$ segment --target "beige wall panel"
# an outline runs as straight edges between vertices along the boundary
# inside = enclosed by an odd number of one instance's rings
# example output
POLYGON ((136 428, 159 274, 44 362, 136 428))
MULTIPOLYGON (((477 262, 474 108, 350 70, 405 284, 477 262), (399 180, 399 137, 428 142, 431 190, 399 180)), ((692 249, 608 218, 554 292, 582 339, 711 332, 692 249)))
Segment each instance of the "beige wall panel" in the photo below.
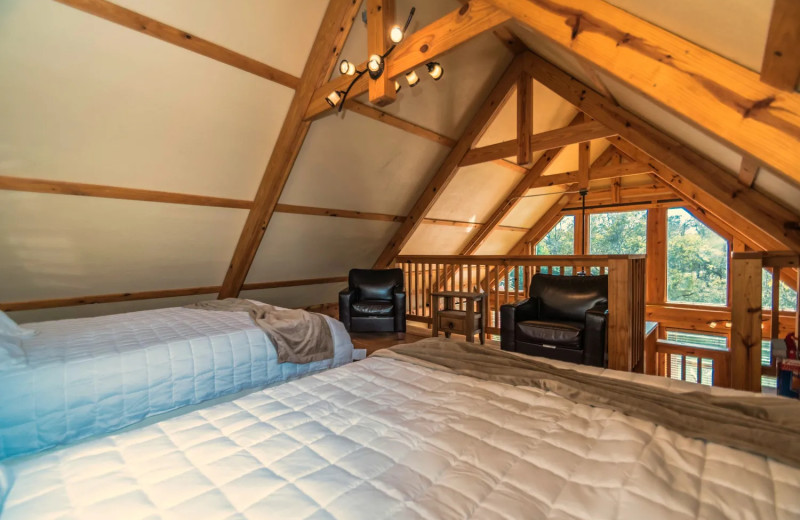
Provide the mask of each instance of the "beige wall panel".
POLYGON ((401 255, 448 255, 459 254, 474 229, 472 228, 457 226, 449 226, 426 224, 421 224, 405 245, 401 252, 401 255))
POLYGON ((222 2, 215 0, 114 0, 117 4, 194 34, 205 39, 299 77, 302 71, 327 5, 327 0, 238 0, 234 2, 222 2))
POLYGON ((244 210, 17 192, 0 192, 0 301, 42 299, 213 285, 220 285, 246 216, 244 210))
POLYGON ((800 216, 800 186, 796 183, 792 182, 783 175, 779 175, 768 169, 761 168, 758 173, 755 180, 755 187, 760 191, 767 193, 793 210, 800 216))
POLYGON ((200 301, 216 298, 216 294, 200 295, 169 298, 162 298, 122 302, 94 304, 46 309, 13 312, 7 313, 18 323, 27 323, 65 319, 83 318, 164 308, 184 306, 200 301))
POLYGON ((253 75, 50 0, 4 0, 0 6, 0 114, 0 175, 20 176, 247 199, 253 197, 294 91, 253 75))
POLYGON ((459 168, 454 177, 426 216, 435 219, 456 220, 483 223, 489 218, 496 207, 514 187, 523 176, 519 173, 492 163, 483 163, 475 165, 459 168))
POLYGON ((512 26, 515 33, 531 50, 546 60, 559 67, 584 83, 591 86, 592 84, 590 79, 576 57, 568 50, 564 48, 540 34, 533 31, 526 26, 515 21, 512 26))
POLYGON ((502 255, 507 253, 523 236, 524 232, 511 231, 505 230, 495 230, 475 253, 479 255, 502 255))
MULTIPOLYGON (((553 162, 549 165, 544 174, 545 176, 574 171, 577 171, 579 167, 578 150, 579 144, 574 144, 566 147, 553 162)), ((590 163, 594 162, 610 145, 609 141, 605 139, 597 139, 590 142, 590 163)))
POLYGON ((514 226, 528 228, 532 227, 551 206, 557 201, 564 189, 563 187, 553 187, 546 190, 540 189, 528 192, 537 196, 524 198, 511 210, 502 222, 503 225, 514 226), (544 195, 542 194, 550 192, 550 194, 544 195))
POLYGON ((607 0, 608 2, 669 31, 753 70, 760 70, 764 51, 772 8, 774 0, 681 0, 659 1, 623 0, 607 0))
POLYGON ((399 225, 391 222, 277 213, 273 217, 247 277, 247 282, 276 281, 346 275, 351 268, 370 268, 399 225))
POLYGON ((447 147, 352 112, 346 112, 342 115, 329 114, 312 124, 281 197, 283 203, 404 215, 410 210, 427 181, 433 175, 449 151, 447 147))
MULTIPOLYGON (((396 102, 380 109, 452 138, 458 138, 478 107, 479 101, 485 98, 513 56, 490 32, 479 36, 463 44, 446 54, 435 59, 444 67, 444 75, 438 82, 430 78, 424 65, 415 69, 421 80, 413 89, 409 87, 404 77, 398 78, 402 86, 396 102)), ((396 18, 399 25, 404 23, 412 6, 416 5, 416 12, 408 33, 414 32, 450 12, 460 8, 461 3, 454 0, 443 0, 423 2, 415 2, 411 0, 396 0, 396 18)), ((366 27, 361 21, 360 10, 342 53, 343 58, 359 64, 367 59, 366 40, 366 27)), ((339 76, 339 71, 335 70, 332 76, 339 76)), ((367 99, 365 95, 358 98, 363 101, 367 99)))
MULTIPOLYGON (((540 83, 534 80, 533 85, 534 96, 533 113, 533 132, 538 133, 565 127, 574 117, 577 112, 575 107, 540 83)), ((507 101, 496 118, 479 141, 477 146, 485 146, 514 139, 516 138, 516 92, 514 92, 507 101)), ((544 152, 539 152, 534 155, 534 161, 544 152)))
POLYGON ((240 296, 242 298, 254 299, 265 303, 291 308, 297 308, 326 303, 333 303, 338 302, 338 293, 343 289, 347 288, 347 282, 339 282, 341 283, 326 284, 292 287, 276 288, 263 290, 243 291, 240 296))

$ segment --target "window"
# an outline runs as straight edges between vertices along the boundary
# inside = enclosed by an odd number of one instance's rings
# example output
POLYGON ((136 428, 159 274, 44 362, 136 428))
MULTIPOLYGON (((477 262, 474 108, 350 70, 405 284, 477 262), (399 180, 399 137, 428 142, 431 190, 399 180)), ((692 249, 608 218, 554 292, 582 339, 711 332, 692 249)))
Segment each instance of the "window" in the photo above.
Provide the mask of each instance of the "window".
POLYGON ((667 301, 677 303, 725 305, 727 301, 727 269, 728 245, 726 241, 696 219, 683 208, 668 210, 667 259, 667 301))
MULTIPOLYGON (((712 385, 713 379, 713 362, 709 359, 702 359, 691 356, 685 356, 685 364, 681 362, 681 356, 670 354, 669 358, 670 368, 670 378, 708 385, 712 385), (685 377, 681 370, 685 370, 685 377)), ((693 333, 680 331, 667 330, 666 339, 677 343, 719 350, 727 350, 727 337, 718 335, 693 333)))
POLYGON ((536 250, 536 255, 574 255, 574 230, 575 220, 574 216, 569 215, 563 217, 537 245, 536 250))
MULTIPOLYGON (((779 310, 784 311, 794 311, 797 307, 797 292, 790 287, 784 282, 780 282, 779 310)), ((764 310, 771 309, 772 299, 772 273, 764 269, 762 273, 762 306, 764 310)))
POLYGON ((595 255, 618 254, 646 254, 647 210, 642 211, 622 212, 591 214, 589 218, 589 254, 595 255))

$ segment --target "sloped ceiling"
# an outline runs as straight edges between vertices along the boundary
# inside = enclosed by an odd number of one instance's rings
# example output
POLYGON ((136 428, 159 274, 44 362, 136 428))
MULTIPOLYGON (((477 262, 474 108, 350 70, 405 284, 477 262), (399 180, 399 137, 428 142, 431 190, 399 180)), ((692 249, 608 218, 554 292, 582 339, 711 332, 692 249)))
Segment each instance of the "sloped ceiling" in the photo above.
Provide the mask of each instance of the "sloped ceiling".
MULTIPOLYGON (((294 93, 292 89, 49 0, 2 0, 0 12, 0 175, 87 183, 248 200, 252 201, 294 93)), ((4 191, 0 193, 0 301, 19 301, 221 284, 248 210, 4 191)), ((349 111, 325 114, 313 123, 279 201, 285 204, 406 216, 448 152, 446 146, 349 111)), ((247 0, 222 5, 216 0, 113 0, 120 5, 192 33, 291 74, 301 74, 328 2, 324 0, 267 1, 247 0)), ((278 213, 273 217, 246 281, 250 282, 341 276, 351 267, 369 267, 400 225, 394 222, 278 213)), ((446 71, 437 83, 424 74, 417 88, 402 87, 397 102, 380 110, 456 140, 513 56, 494 35, 487 32, 437 59, 446 71)), ((675 0, 671 2, 608 0, 615 5, 751 69, 760 68, 772 0, 675 0)), ((477 226, 421 224, 405 246, 402 254, 456 254, 523 176, 519 169, 488 163, 460 169, 427 216, 432 219, 472 222, 477 226)), ((601 73, 599 77, 620 104, 727 169, 734 176, 739 169, 741 155, 615 79, 601 73)), ((184 304, 210 295, 15 312, 20 321, 83 316, 184 304)), ((334 301, 342 283, 245 291, 241 295, 288 306, 301 306, 334 301)), ((563 127, 576 115, 577 109, 534 81, 534 133, 563 127)), ((591 86, 591 79, 575 55, 513 22, 509 25, 530 49, 591 86)), ((530 190, 500 224, 529 229, 548 210, 564 187, 530 190)), ((778 174, 761 169, 754 187, 783 204, 798 206, 800 186, 778 174)), ((477 145, 483 146, 515 138, 516 102, 513 94, 477 145)), ((461 6, 457 0, 418 3, 412 31, 461 6)), ((476 253, 503 254, 524 234, 507 227, 494 231, 476 253)), ((366 57, 366 28, 358 16, 341 55, 360 64, 366 57)), ((545 176, 577 170, 577 146, 569 146, 545 171, 545 176)), ((404 19, 414 1, 397 0, 397 18, 404 19)), ((592 142, 592 161, 605 150, 606 140, 592 142)), ((633 184, 648 180, 631 178, 623 182, 633 184)))

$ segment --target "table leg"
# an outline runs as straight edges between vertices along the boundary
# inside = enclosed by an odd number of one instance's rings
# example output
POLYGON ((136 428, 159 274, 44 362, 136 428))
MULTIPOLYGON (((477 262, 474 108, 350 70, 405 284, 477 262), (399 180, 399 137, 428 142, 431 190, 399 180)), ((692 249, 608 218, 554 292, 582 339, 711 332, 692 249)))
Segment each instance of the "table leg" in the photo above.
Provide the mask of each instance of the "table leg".
POLYGON ((471 298, 466 298, 466 314, 465 333, 467 342, 474 343, 474 300, 471 298))
POLYGON ((439 317, 439 313, 438 296, 433 294, 431 303, 432 307, 432 314, 431 312, 432 320, 432 337, 438 337, 439 317))

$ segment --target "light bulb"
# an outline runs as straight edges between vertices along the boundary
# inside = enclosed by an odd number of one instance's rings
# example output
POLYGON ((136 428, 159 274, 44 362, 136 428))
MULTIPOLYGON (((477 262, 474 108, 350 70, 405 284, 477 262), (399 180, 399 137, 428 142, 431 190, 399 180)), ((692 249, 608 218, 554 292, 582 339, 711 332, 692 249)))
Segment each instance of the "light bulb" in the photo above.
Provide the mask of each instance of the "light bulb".
POLYGON ((408 72, 405 77, 410 87, 414 87, 418 82, 419 84, 419 78, 415 71, 411 70, 413 71, 408 72))
POLYGON ((347 60, 343 60, 340 64, 340 73, 344 75, 353 75, 355 72, 355 65, 347 60))
POLYGON ((715 321, 710 321, 708 324, 709 327, 712 328, 716 328, 717 326, 717 322, 715 321))
POLYGON ((443 73, 443 69, 438 62, 431 62, 427 64, 428 71, 430 75, 434 80, 438 80, 442 77, 443 73))
POLYGON ((401 89, 401 85, 399 81, 395 80, 394 82, 395 92, 397 92, 401 89))
POLYGON ((339 103, 341 101, 341 97, 338 91, 332 91, 326 98, 327 103, 332 107, 336 107, 339 103))
POLYGON ((402 30, 400 26, 396 25, 390 30, 390 38, 393 43, 398 43, 402 40, 404 35, 402 30))
POLYGON ((378 55, 372 55, 369 60, 368 65, 369 70, 373 72, 377 72, 380 68, 381 64, 381 57, 378 55))

